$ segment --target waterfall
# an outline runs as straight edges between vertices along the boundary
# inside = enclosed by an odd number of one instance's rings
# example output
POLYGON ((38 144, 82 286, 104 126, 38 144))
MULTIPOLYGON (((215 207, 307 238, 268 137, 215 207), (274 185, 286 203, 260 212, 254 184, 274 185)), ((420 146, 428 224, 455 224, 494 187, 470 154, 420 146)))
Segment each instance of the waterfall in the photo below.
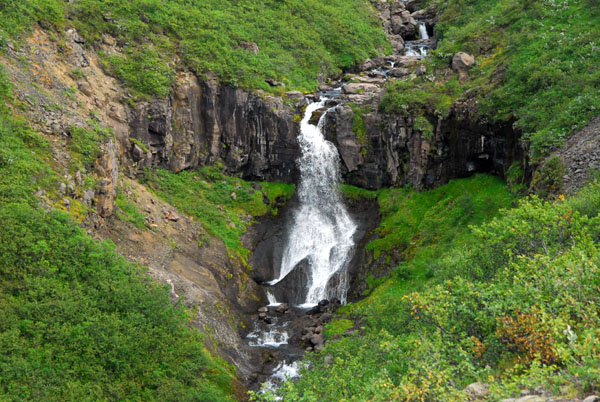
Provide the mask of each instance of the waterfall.
POLYGON ((421 22, 420 21, 418 25, 419 29, 419 39, 424 40, 426 40, 430 39, 427 31, 425 23, 421 22))
POLYGON ((337 298, 345 302, 348 282, 346 268, 354 247, 353 235, 357 227, 350 217, 338 193, 340 181, 338 152, 334 145, 324 138, 322 129, 325 113, 321 117, 317 126, 309 123, 313 112, 324 106, 326 99, 308 105, 300 125, 301 131, 299 138, 301 153, 298 163, 300 178, 298 189, 299 205, 294 214, 287 244, 283 254, 279 277, 268 284, 273 285, 284 279, 303 260, 308 260, 309 274, 304 305, 308 306, 317 304, 320 300, 337 298))

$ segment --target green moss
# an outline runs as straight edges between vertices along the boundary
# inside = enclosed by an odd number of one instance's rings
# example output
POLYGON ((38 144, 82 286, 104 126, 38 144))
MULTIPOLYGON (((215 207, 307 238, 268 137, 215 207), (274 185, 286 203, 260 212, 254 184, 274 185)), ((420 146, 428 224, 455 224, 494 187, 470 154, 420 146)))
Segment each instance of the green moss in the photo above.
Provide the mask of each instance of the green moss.
POLYGON ((130 137, 129 140, 131 142, 134 144, 138 145, 144 152, 148 153, 149 151, 149 150, 145 143, 138 139, 133 137, 130 137))
POLYGON ((563 179, 566 169, 560 158, 558 156, 554 156, 545 161, 544 164, 535 172, 530 185, 531 190, 544 199, 559 195, 562 189, 563 179))
POLYGON ((89 170, 92 170, 96 160, 102 153, 100 146, 112 136, 112 131, 109 129, 101 128, 96 122, 88 122, 93 128, 89 129, 75 126, 71 126, 69 129, 70 137, 68 143, 68 148, 71 153, 80 166, 89 170))
POLYGON ((457 77, 443 82, 432 82, 425 78, 418 78, 408 81, 393 81, 388 84, 384 95, 379 105, 380 110, 387 113, 409 113, 419 115, 427 114, 444 117, 448 114, 454 101, 464 94, 465 88, 460 86, 457 77))
POLYGON ((363 153, 366 153, 368 145, 368 139, 366 131, 366 127, 364 121, 364 115, 372 111, 370 106, 366 106, 360 107, 355 104, 351 102, 347 105, 352 109, 353 115, 353 130, 356 135, 357 142, 362 146, 363 153))
POLYGON ((413 128, 418 131, 420 131, 424 139, 430 140, 433 139, 435 132, 434 126, 430 123, 428 119, 423 116, 418 116, 415 120, 413 128))

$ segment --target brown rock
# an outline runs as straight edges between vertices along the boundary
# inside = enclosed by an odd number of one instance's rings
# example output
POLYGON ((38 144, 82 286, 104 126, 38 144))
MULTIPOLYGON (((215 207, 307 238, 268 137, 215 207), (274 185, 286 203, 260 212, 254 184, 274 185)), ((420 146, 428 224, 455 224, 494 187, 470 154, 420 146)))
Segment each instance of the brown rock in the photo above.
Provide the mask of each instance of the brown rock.
POLYGON ((259 53, 259 49, 258 45, 254 42, 240 42, 239 45, 239 47, 250 52, 254 54, 258 54, 259 53))
POLYGON ((475 58, 471 55, 463 52, 459 52, 453 56, 452 61, 452 68, 455 72, 460 73, 467 73, 471 66, 473 66, 475 62, 475 58))

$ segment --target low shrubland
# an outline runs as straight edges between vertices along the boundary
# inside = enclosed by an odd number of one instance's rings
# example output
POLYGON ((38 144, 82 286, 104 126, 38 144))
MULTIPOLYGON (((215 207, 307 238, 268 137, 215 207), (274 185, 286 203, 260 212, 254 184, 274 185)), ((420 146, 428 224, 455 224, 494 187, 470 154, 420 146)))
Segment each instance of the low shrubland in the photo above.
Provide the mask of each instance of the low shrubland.
POLYGON ((571 396, 599 391, 600 375, 597 363, 600 357, 599 338, 600 256, 597 244, 600 237, 600 182, 595 181, 573 198, 543 201, 535 196, 520 200, 513 208, 511 194, 493 179, 480 176, 470 179, 458 180, 431 192, 415 194, 407 190, 391 190, 379 195, 383 216, 380 240, 368 246, 384 253, 392 248, 404 250, 402 263, 370 296, 341 310, 339 323, 331 326, 349 328, 348 320, 354 320, 355 334, 328 342, 325 350, 308 358, 309 368, 296 383, 287 383, 280 391, 286 401, 388 401, 467 400, 464 386, 477 381, 489 383, 492 400, 516 396, 524 389, 543 389, 556 395, 571 396))

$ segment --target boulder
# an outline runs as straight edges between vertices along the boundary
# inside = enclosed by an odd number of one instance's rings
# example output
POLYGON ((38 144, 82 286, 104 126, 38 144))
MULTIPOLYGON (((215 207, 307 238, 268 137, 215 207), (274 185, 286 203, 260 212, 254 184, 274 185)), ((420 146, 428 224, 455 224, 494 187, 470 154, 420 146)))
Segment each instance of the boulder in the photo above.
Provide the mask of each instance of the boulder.
POLYGON ((388 75, 392 77, 399 78, 405 77, 409 75, 410 73, 410 69, 406 68, 394 68, 388 72, 388 75))
POLYGON ((351 83, 343 86, 343 92, 346 94, 350 94, 366 92, 375 92, 380 90, 380 86, 372 83, 351 83))
POLYGON ((250 52, 254 54, 258 54, 259 53, 259 49, 258 45, 254 42, 240 42, 239 45, 239 47, 250 52))
POLYGON ((475 400, 483 400, 488 396, 490 392, 489 385, 481 382, 477 382, 469 385, 464 389, 465 393, 469 396, 470 399, 475 400))
POLYGON ((269 311, 267 307, 260 307, 258 310, 259 313, 267 313, 269 311))
POLYGON ((600 402, 600 397, 593 395, 591 396, 589 396, 584 399, 583 402, 600 402))
POLYGON ((289 306, 287 303, 283 303, 276 307, 275 311, 282 314, 289 310, 289 306))
POLYGON ((314 334, 310 339, 311 344, 315 346, 322 345, 324 344, 324 336, 321 334, 314 334))
POLYGON ((475 58, 471 55, 463 52, 459 52, 453 56, 452 60, 452 64, 451 66, 454 71, 458 73, 467 73, 469 69, 473 66, 475 62, 475 58))

